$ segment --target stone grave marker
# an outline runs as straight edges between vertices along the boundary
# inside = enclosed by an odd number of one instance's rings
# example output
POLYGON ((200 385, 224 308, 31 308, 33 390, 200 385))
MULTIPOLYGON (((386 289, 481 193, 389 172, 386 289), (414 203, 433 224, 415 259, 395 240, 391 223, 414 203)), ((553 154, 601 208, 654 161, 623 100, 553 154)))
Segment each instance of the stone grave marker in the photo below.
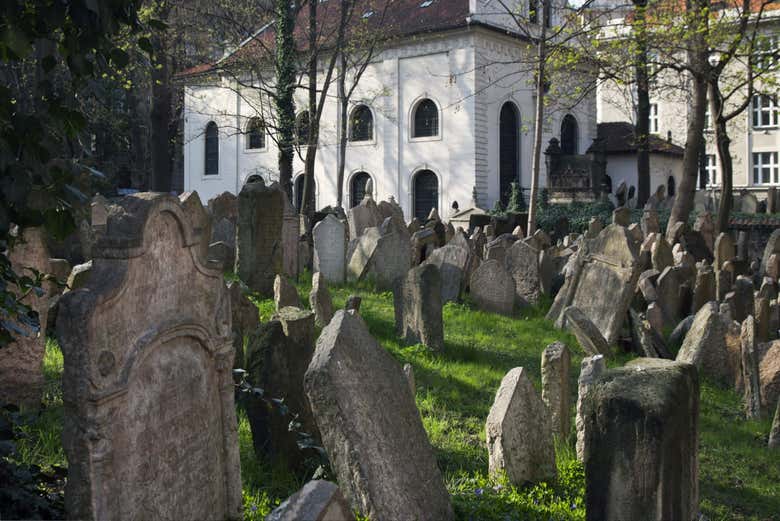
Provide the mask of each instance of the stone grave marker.
POLYGON ((313 233, 313 247, 314 253, 313 268, 316 272, 320 272, 327 281, 334 284, 343 284, 346 270, 346 230, 344 224, 332 214, 328 214, 325 218, 314 226, 313 233))

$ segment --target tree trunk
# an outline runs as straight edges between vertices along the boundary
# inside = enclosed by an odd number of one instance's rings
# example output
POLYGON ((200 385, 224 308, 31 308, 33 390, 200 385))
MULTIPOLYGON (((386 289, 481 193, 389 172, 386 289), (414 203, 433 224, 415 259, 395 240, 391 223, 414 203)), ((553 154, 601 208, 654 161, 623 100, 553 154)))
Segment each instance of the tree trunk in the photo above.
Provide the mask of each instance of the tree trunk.
POLYGON ((650 106, 647 39, 646 35, 645 16, 646 0, 634 0, 634 6, 637 50, 635 56, 635 71, 637 90, 637 113, 636 132, 638 185, 637 190, 637 207, 642 209, 650 196, 650 162, 649 145, 650 123, 650 106))
POLYGON ((689 12, 694 9, 690 31, 693 36, 689 40, 688 60, 692 71, 692 99, 691 114, 688 120, 685 149, 683 159, 683 177, 678 187, 676 196, 667 227, 667 239, 676 222, 687 222, 692 209, 699 172, 699 160, 704 148, 703 138, 704 122, 706 110, 709 67, 708 59, 709 55, 706 38, 707 26, 708 0, 695 0, 693 4, 685 6, 689 12))
POLYGON ((277 80, 275 101, 277 120, 277 139, 279 148, 278 165, 280 185, 287 195, 288 199, 292 201, 292 181, 294 150, 295 108, 293 96, 296 82, 295 73, 295 48, 293 36, 295 17, 294 9, 289 0, 275 0, 275 11, 277 23, 275 63, 275 70, 277 80))
POLYGON ((151 133, 151 149, 152 171, 151 190, 159 192, 171 192, 171 153, 169 127, 171 119, 172 99, 167 48, 163 37, 159 34, 153 38, 155 51, 151 74, 152 86, 151 133))
POLYGON ((340 116, 339 145, 337 163, 337 206, 342 208, 343 202, 345 163, 346 150, 348 135, 348 99, 346 93, 346 56, 342 53, 340 59, 340 75, 338 79, 338 97, 340 105, 340 116))
POLYGON ((733 203, 733 163, 730 151, 730 138, 727 132, 727 122, 723 115, 724 108, 721 94, 718 84, 718 79, 714 78, 710 83, 710 105, 713 122, 717 153, 721 169, 721 196, 716 223, 716 233, 726 232, 728 228, 730 215, 733 203))
MULTIPOLYGON (((532 157, 532 167, 531 190, 529 198, 528 209, 527 235, 532 235, 536 230, 536 208, 538 195, 542 148, 542 136, 543 132, 546 73, 546 26, 543 16, 537 46, 537 64, 536 101, 534 121, 534 135, 532 157)), ((540 4, 544 13, 545 4, 548 0, 542 0, 540 4)))
POLYGON ((313 212, 313 192, 312 188, 318 140, 318 131, 319 127, 317 115, 317 9, 318 1, 309 1, 309 46, 310 56, 308 66, 308 97, 309 125, 307 149, 305 158, 304 185, 300 214, 310 217, 313 212))

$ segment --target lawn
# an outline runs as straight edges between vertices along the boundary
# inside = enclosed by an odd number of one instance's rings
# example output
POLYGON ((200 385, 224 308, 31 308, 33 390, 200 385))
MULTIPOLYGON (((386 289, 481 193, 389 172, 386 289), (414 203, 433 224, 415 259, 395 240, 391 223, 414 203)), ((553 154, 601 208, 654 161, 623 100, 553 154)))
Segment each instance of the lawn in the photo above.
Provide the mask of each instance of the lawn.
MULTIPOLYGON (((572 403, 576 402, 576 377, 583 354, 572 336, 554 329, 543 317, 548 302, 513 319, 478 311, 469 304, 448 304, 444 309, 446 352, 434 355, 421 346, 404 346, 395 339, 391 293, 375 293, 365 286, 332 288, 334 304, 341 308, 350 294, 362 295, 361 314, 375 337, 401 362, 414 366, 418 407, 452 497, 458 519, 584 520, 584 473, 573 452, 573 434, 557 443, 558 478, 556 482, 516 489, 502 478, 488 478, 484 423, 503 374, 513 367, 526 366, 539 389, 541 351, 549 344, 560 339, 572 348, 572 403)), ((734 393, 706 383, 702 382, 700 428, 700 475, 701 509, 710 521, 727 520, 780 521, 780 452, 766 449, 770 420, 749 422, 742 419, 740 398, 734 393)), ((239 411, 239 433, 246 519, 261 519, 275 506, 304 483, 306 476, 296 476, 258 460, 251 449, 251 434, 243 411, 239 411)), ((46 368, 47 381, 46 408, 26 430, 28 437, 20 444, 24 461, 44 466, 67 465, 59 440, 62 411, 61 393, 58 383, 63 361, 56 343, 50 341, 47 347, 46 368)), ((274 311, 272 301, 258 301, 261 320, 268 320, 274 311)), ((308 301, 308 277, 298 285, 303 301, 308 301)), ((609 364, 613 365, 626 361, 626 356, 609 364)))

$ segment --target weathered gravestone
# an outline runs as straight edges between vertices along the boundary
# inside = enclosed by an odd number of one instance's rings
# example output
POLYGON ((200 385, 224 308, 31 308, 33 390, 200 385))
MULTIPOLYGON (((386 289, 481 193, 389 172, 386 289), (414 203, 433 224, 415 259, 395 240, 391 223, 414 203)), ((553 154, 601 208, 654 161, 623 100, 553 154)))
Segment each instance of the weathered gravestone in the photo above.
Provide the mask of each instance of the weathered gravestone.
POLYGON ((469 259, 469 252, 460 246, 452 245, 446 245, 433 251, 432 255, 426 261, 426 263, 435 265, 439 270, 441 278, 441 296, 442 304, 452 301, 457 301, 466 278, 469 259))
POLYGON ((736 256, 736 247, 733 239, 730 234, 722 232, 716 237, 714 248, 714 258, 715 258, 713 267, 717 271, 721 270, 726 262, 730 262, 734 260, 736 256))
POLYGON ((252 290, 265 297, 273 296, 273 283, 276 275, 282 273, 282 263, 283 249, 282 240, 284 201, 285 195, 276 182, 267 187, 261 177, 254 175, 249 178, 239 194, 239 212, 237 234, 236 268, 239 278, 252 290))
POLYGON ((704 375, 726 384, 732 382, 733 372, 725 338, 726 334, 725 327, 720 315, 717 303, 713 301, 707 303, 698 311, 677 355, 676 360, 694 365, 704 375))
POLYGON ((512 484, 521 485, 527 482, 536 482, 556 478, 555 454, 553 444, 553 437, 549 420, 549 414, 523 367, 516 367, 505 375, 497 392, 486 423, 486 431, 490 474, 505 471, 512 484))
POLYGON ((371 267, 371 263, 381 237, 381 233, 379 227, 371 227, 363 230, 362 235, 356 239, 351 240, 349 249, 350 253, 347 266, 347 276, 350 281, 359 281, 366 277, 369 273, 371 267))
POLYGON ((693 366, 671 361, 643 358, 631 362, 625 367, 608 371, 591 386, 585 398, 584 409, 585 444, 584 459, 586 482, 586 517, 590 521, 663 520, 693 520, 698 518, 698 435, 699 385, 697 372, 693 366))
POLYGON ((241 519, 242 498, 232 371, 234 354, 232 341, 230 300, 221 271, 204 266, 199 255, 199 237, 181 203, 170 195, 144 193, 113 200, 106 225, 93 248, 94 274, 83 288, 62 296, 58 329, 64 357, 63 397, 65 406, 63 444, 70 465, 65 502, 69 519, 195 519, 207 516, 220 519, 241 519))
POLYGON ((578 308, 574 306, 570 306, 564 310, 563 317, 566 329, 570 331, 574 334, 583 350, 588 354, 592 356, 599 355, 610 355, 610 345, 603 336, 597 326, 578 308))
POLYGON ((348 504, 339 490, 336 484, 322 480, 314 480, 309 482, 300 490, 291 496, 265 518, 265 521, 353 521, 355 518, 348 504))
POLYGON ((244 343, 244 339, 249 336, 256 330, 259 325, 259 318, 258 309, 247 297, 244 293, 239 282, 229 282, 227 286, 230 297, 232 322, 233 343, 235 352, 234 367, 239 368, 245 368, 244 343))
POLYGON ((520 306, 534 305, 538 302, 542 292, 541 277, 539 266, 539 250, 531 246, 524 241, 517 241, 506 250, 504 265, 506 269, 513 277, 515 290, 515 301, 520 306))
POLYGON ((674 258, 671 247, 662 235, 658 235, 653 245, 651 253, 652 264, 652 268, 662 273, 666 268, 674 265, 674 258))
POLYGON ((312 287, 309 296, 310 309, 314 312, 316 324, 320 327, 325 327, 331 320, 334 312, 333 305, 330 293, 328 289, 326 279, 318 272, 312 276, 312 287))
POLYGON ((558 294, 547 318, 556 322, 557 327, 564 327, 564 310, 570 306, 576 306, 597 327, 608 344, 614 344, 617 340, 631 301, 634 295, 639 274, 639 247, 629 236, 625 227, 613 224, 604 229, 595 239, 585 240, 575 259, 572 271, 558 294))
POLYGON ((741 354, 742 380, 744 388, 744 404, 746 417, 749 419, 760 419, 761 415, 761 404, 759 366, 759 356, 756 343, 756 326, 754 316, 748 316, 743 322, 741 326, 741 354))
POLYGON ((575 422, 576 430, 576 451, 578 460, 583 462, 584 456, 585 429, 584 416, 584 400, 592 384, 606 372, 606 362, 603 355, 596 355, 582 359, 580 373, 578 379, 578 393, 575 422))
POLYGON ((327 281, 334 284, 340 284, 344 282, 346 266, 346 232, 344 224, 333 215, 329 214, 321 221, 316 224, 313 229, 313 248, 314 252, 313 267, 314 271, 320 272, 327 281))
POLYGON ((274 284, 273 288, 274 292, 274 297, 275 309, 278 311, 285 307, 301 307, 300 300, 297 289, 284 275, 277 275, 274 280, 274 284))
POLYGON ((716 300, 716 284, 715 273, 711 266, 702 260, 697 266, 697 271, 693 294, 691 313, 695 314, 707 302, 716 300))
POLYGON ((395 281, 406 274, 411 265, 411 245, 408 231, 403 223, 394 217, 387 217, 380 227, 380 236, 370 263, 370 272, 373 277, 378 288, 382 290, 391 289, 395 281))
POLYGON ((658 278, 656 289, 658 297, 658 303, 664 313, 666 321, 671 327, 675 327, 678 323, 688 315, 692 305, 692 295, 693 285, 695 281, 693 270, 679 266, 670 266, 665 269, 658 278))
POLYGON ((377 227, 382 223, 382 215, 373 199, 368 194, 359 204, 348 210, 347 215, 349 230, 349 236, 351 240, 357 239, 364 233, 366 229, 377 227))
POLYGON ((322 436, 323 443, 342 490, 354 509, 372 519, 409 519, 437 521, 454 519, 454 513, 430 444, 402 369, 394 359, 370 334, 366 325, 358 315, 339 310, 328 326, 323 330, 305 377, 305 389, 322 436))
POLYGON ((442 351, 444 347, 441 290, 441 278, 438 268, 432 264, 424 264, 409 270, 405 276, 397 280, 394 289, 394 305, 396 332, 408 345, 420 343, 436 351, 442 351))
POLYGON ((569 385, 570 377, 571 354, 567 346, 560 342, 555 342, 547 347, 542 354, 541 374, 542 378, 542 400, 545 404, 549 413, 552 432, 560 440, 564 440, 568 437, 570 425, 570 392, 569 385))
MULTIPOLYGON (((15 325, 24 333, 14 333, 14 341, 0 350, 0 404, 11 404, 25 408, 36 408, 40 403, 44 386, 43 365, 46 338, 45 333, 49 303, 44 295, 39 296, 32 291, 21 301, 38 314, 39 327, 37 331, 32 325, 15 321, 15 325)), ((9 255, 9 259, 15 273, 19 276, 35 277, 27 268, 31 268, 45 274, 49 272, 49 254, 45 241, 45 231, 41 228, 26 228, 9 255)))
POLYGON ((515 283, 510 273, 496 260, 488 260, 481 263, 471 276, 470 287, 470 295, 479 309, 506 315, 512 315, 515 297, 515 283))
POLYGON ((780 254, 780 229, 775 229, 772 233, 767 241, 763 254, 760 267, 760 273, 761 275, 765 274, 770 263, 770 257, 775 254, 780 254))
POLYGON ((759 364, 759 374, 761 390, 760 392, 763 409, 769 411, 780 398, 780 342, 774 340, 762 354, 759 364))

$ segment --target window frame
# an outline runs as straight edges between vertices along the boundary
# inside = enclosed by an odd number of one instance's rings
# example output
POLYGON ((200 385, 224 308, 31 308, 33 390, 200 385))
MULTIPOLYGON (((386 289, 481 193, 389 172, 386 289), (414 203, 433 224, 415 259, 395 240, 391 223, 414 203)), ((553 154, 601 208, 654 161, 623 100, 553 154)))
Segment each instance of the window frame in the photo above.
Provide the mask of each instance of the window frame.
POLYGON ((780 107, 777 98, 763 94, 754 94, 751 109, 751 128, 759 130, 778 128, 780 125, 780 107), (763 124, 762 116, 768 113, 769 124, 763 124), (763 103, 763 101, 768 101, 768 103, 763 103))
POLYGON ((706 182, 704 183, 704 187, 714 187, 719 186, 718 177, 718 171, 717 154, 705 154, 705 163, 701 172, 699 173, 706 175, 706 182))
POLYGON ((221 177, 220 164, 220 150, 219 125, 213 120, 208 120, 204 129, 204 151, 203 149, 204 166, 202 176, 203 180, 212 179, 218 179, 221 177), (209 140, 214 138, 215 142, 216 164, 214 173, 209 173, 209 166, 210 162, 209 157, 209 140), (209 138, 209 130, 213 127, 215 134, 213 137, 209 138))
POLYGON ((245 128, 244 151, 248 153, 255 153, 266 152, 268 149, 268 143, 266 126, 262 118, 255 116, 250 118, 245 128), (260 147, 251 147, 250 144, 252 135, 251 134, 251 128, 254 123, 259 122, 261 132, 262 146, 260 147))
POLYGON ((351 110, 348 117, 347 134, 347 143, 351 146, 371 145, 376 143, 376 129, 375 120, 376 120, 373 109, 368 104, 360 103, 351 110), (353 136, 354 136, 353 126, 355 113, 361 109, 365 109, 368 113, 370 117, 370 135, 368 139, 354 140, 353 136))
POLYGON ((426 94, 425 94, 413 102, 410 110, 409 123, 409 142, 439 141, 443 139, 443 116, 440 106, 436 100, 426 94), (417 111, 422 103, 426 101, 430 101, 436 108, 437 120, 437 133, 430 136, 415 136, 416 126, 416 117, 417 111))
POLYGON ((776 151, 754 151, 751 156, 752 176, 752 186, 775 186, 780 185, 780 164, 779 159, 780 154, 776 151), (763 169, 768 169, 769 182, 759 181, 763 169), (764 156, 768 156, 769 161, 765 163, 764 156))
POLYGON ((655 102, 651 102, 649 106, 650 109, 649 114, 649 133, 655 135, 659 135, 660 131, 660 111, 659 104, 655 102))

